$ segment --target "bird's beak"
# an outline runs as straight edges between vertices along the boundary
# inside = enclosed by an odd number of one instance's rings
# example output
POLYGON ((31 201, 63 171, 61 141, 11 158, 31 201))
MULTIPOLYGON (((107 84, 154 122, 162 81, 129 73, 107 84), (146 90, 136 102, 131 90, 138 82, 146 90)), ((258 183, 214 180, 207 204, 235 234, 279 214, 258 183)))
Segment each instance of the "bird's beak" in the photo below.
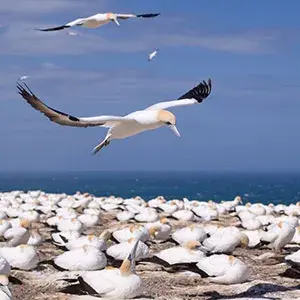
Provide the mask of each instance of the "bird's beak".
POLYGON ((174 125, 168 125, 168 126, 179 138, 181 136, 176 126, 174 125))
POLYGON ((114 19, 113 18, 113 22, 118 26, 120 26, 120 24, 117 19, 118 18, 114 19))
POLYGON ((131 263, 135 260, 136 252, 139 241, 139 240, 138 238, 134 245, 128 257, 128 259, 130 262, 131 263))

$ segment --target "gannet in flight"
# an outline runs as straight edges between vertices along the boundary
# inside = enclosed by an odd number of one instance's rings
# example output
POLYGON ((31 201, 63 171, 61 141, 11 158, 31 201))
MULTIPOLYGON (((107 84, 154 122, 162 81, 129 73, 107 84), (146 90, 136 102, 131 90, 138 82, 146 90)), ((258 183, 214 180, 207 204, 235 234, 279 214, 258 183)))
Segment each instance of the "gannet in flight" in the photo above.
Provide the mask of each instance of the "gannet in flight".
POLYGON ((20 81, 21 79, 21 81, 26 79, 30 77, 27 75, 23 75, 25 76, 21 76, 19 79, 20 81))
POLYGON ((140 18, 152 18, 157 16, 161 14, 160 13, 138 14, 139 15, 133 14, 125 14, 105 13, 101 13, 91 16, 77 19, 61 26, 54 27, 41 29, 41 28, 35 30, 44 31, 56 31, 61 30, 75 26, 81 26, 85 28, 95 29, 110 22, 114 22, 116 25, 120 26, 118 19, 140 18))
POLYGON ((109 128, 105 138, 93 149, 93 153, 95 154, 110 143, 114 139, 121 139, 129 137, 148 130, 152 130, 164 126, 168 126, 177 136, 181 136, 176 127, 176 119, 175 115, 167 110, 166 109, 171 107, 191 105, 200 103, 210 95, 212 86, 210 78, 207 82, 204 81, 199 84, 177 99, 178 100, 157 103, 143 110, 133 112, 125 116, 120 116, 104 115, 92 117, 76 117, 54 109, 48 106, 39 99, 30 89, 25 83, 17 83, 18 93, 35 109, 41 112, 51 120, 51 121, 64 126, 83 127, 87 127, 100 126, 109 128))
POLYGON ((149 54, 148 59, 149 62, 156 56, 159 50, 160 49, 156 49, 156 50, 149 54))

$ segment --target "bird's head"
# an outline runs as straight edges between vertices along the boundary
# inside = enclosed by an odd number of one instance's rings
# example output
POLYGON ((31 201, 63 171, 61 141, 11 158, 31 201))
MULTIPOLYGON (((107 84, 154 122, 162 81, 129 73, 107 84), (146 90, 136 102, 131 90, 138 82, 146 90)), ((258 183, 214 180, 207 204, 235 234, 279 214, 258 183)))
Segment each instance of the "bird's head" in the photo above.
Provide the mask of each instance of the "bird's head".
POLYGON ((120 26, 120 23, 118 22, 116 14, 112 13, 107 13, 106 15, 108 20, 112 21, 113 22, 117 25, 120 26))
POLYGON ((184 245, 185 248, 189 250, 198 250, 201 246, 200 242, 195 240, 191 240, 187 242, 184 245))
POLYGON ((163 124, 168 126, 179 138, 180 136, 180 134, 176 126, 176 118, 174 114, 168 111, 164 110, 160 110, 158 114, 158 118, 159 122, 163 123, 163 124))
POLYGON ((0 285, 7 286, 9 284, 9 280, 7 276, 5 275, 0 275, 0 285))

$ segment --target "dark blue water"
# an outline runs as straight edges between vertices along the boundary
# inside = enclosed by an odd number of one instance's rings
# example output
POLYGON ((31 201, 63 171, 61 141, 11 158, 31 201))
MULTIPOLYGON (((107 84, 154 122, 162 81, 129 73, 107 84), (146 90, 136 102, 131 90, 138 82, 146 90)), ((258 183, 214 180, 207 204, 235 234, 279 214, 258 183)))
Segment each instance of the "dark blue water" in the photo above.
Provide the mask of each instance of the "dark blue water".
POLYGON ((300 200, 300 174, 289 174, 285 173, 279 174, 261 174, 215 173, 179 172, 76 172, 68 172, 66 173, 0 173, 0 191, 23 190, 25 191, 38 189, 48 192, 73 194, 77 191, 88 192, 98 196, 106 196, 111 195, 120 196, 125 198, 139 195, 148 200, 160 195, 168 199, 187 197, 189 200, 194 199, 206 201, 210 199, 217 201, 233 199, 238 194, 243 196, 244 200, 249 202, 278 203, 294 203, 300 200))

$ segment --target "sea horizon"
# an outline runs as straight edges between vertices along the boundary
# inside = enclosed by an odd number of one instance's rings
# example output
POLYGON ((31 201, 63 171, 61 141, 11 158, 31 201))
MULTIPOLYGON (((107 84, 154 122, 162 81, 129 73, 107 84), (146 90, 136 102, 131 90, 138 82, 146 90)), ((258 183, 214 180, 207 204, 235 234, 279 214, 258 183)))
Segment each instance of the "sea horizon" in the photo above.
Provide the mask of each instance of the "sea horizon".
POLYGON ((257 171, 196 171, 192 170, 170 171, 127 171, 123 170, 117 171, 76 171, 72 170, 62 171, 50 171, 42 170, 40 171, 0 171, 0 192, 6 192, 17 190, 41 190, 50 193, 60 193, 73 194, 78 191, 91 193, 96 196, 109 196, 113 195, 117 197, 128 198, 140 196, 146 200, 152 199, 158 196, 164 196, 167 200, 187 198, 191 200, 207 201, 212 200, 219 202, 223 200, 231 200, 237 195, 241 195, 245 202, 251 202, 272 203, 276 204, 281 203, 286 204, 300 202, 300 172, 292 171, 284 171, 278 172, 265 171, 261 172, 257 171))

